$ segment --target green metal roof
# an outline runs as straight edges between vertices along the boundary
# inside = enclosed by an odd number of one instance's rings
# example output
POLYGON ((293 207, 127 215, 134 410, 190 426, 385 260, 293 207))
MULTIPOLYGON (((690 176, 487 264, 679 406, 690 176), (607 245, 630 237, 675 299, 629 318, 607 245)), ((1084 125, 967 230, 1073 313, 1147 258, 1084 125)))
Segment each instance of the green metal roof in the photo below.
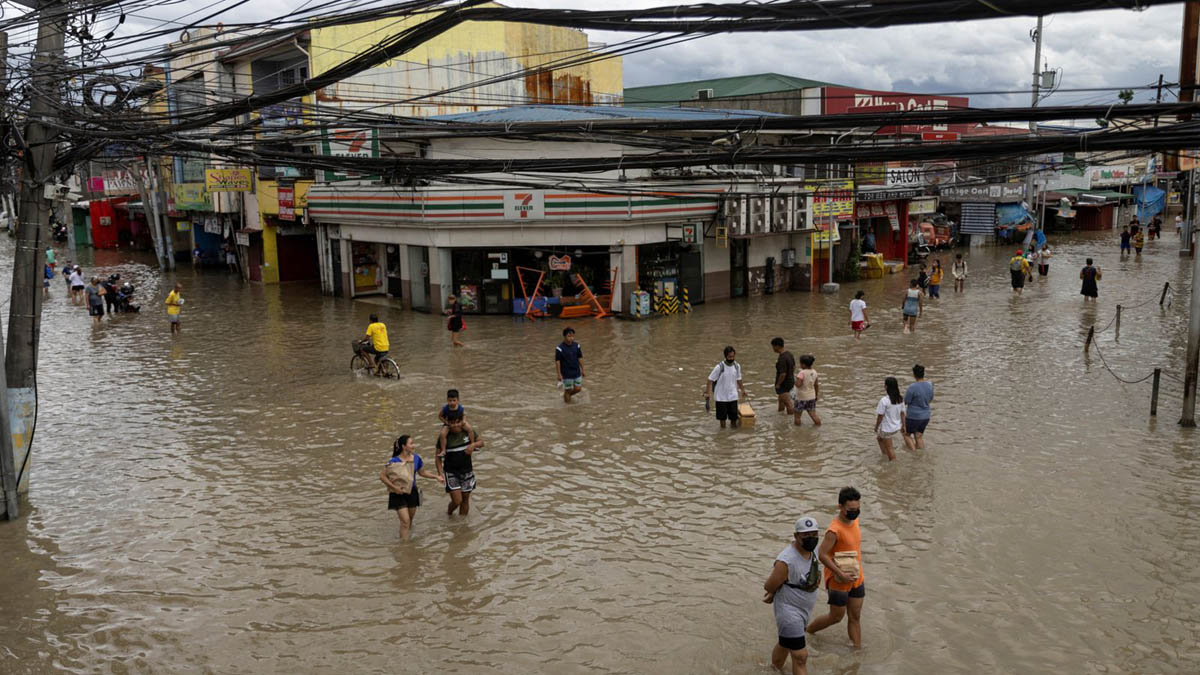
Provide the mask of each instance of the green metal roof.
POLYGON ((714 98, 753 95, 778 92, 793 91, 806 88, 828 86, 839 86, 831 83, 789 76, 775 73, 760 74, 624 88, 624 101, 626 105, 651 107, 674 106, 683 101, 697 101, 697 91, 703 89, 712 89, 714 98))
POLYGON ((1059 189, 1049 190, 1052 192, 1059 193, 1071 197, 1078 197, 1084 194, 1096 196, 1111 200, 1133 199, 1134 195, 1115 191, 1105 190, 1091 190, 1072 188, 1070 189, 1059 189))

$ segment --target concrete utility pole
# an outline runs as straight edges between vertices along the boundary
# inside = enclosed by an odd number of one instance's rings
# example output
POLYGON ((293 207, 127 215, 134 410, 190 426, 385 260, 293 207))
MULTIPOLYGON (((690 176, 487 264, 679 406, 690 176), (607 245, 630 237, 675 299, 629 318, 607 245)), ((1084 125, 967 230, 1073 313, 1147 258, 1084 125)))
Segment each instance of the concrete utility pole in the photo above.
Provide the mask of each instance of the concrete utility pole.
MULTIPOLYGON (((12 439, 8 421, 7 392, 6 388, 0 386, 0 490, 4 496, 0 504, 0 513, 10 520, 19 517, 19 505, 17 485, 17 469, 14 455, 12 451, 12 439)), ((0 94, 5 100, 8 96, 7 63, 7 32, 0 32, 0 94)), ((0 379, 4 375, 2 363, 0 365, 0 379)), ((3 339, 0 337, 0 351, 3 351, 3 339)), ((8 217, 15 218, 10 208, 8 217)), ((9 168, 5 162, 5 174, 9 168)))
POLYGON ((56 73, 63 65, 64 33, 68 16, 66 6, 56 1, 39 3, 40 15, 36 45, 32 65, 32 97, 23 139, 25 152, 20 191, 20 220, 16 236, 5 367, 8 421, 12 430, 1 430, 4 445, 12 444, 16 434, 23 440, 22 447, 14 447, 16 465, 25 469, 16 488, 20 491, 27 490, 29 473, 27 457, 34 421, 36 370, 42 305, 41 278, 41 241, 49 241, 47 227, 49 207, 44 195, 44 186, 53 180, 53 166, 57 148, 56 133, 42 121, 56 117, 56 107, 61 104, 59 93, 60 78, 56 73))
MULTIPOLYGON (((1198 372, 1200 368, 1200 255, 1196 255, 1193 234, 1194 203, 1196 198, 1195 171, 1190 171, 1189 175, 1183 248, 1189 250, 1193 258, 1192 294, 1190 304, 1189 328, 1186 361, 1183 408, 1180 425, 1194 428, 1198 372)), ((1197 53, 1200 46, 1200 2, 1186 2, 1183 18, 1179 101, 1194 101, 1197 75, 1197 53)), ((1180 255, 1186 254, 1182 249, 1180 255)))
POLYGON ((1189 328, 1185 376, 1183 409, 1180 424, 1186 427, 1194 427, 1197 387, 1197 377, 1200 370, 1200 255, 1193 255, 1193 270, 1192 293, 1190 304, 1189 328))
MULTIPOLYGON (((1035 53, 1033 67, 1032 99, 1031 107, 1036 108, 1039 100, 1040 86, 1040 69, 1043 33, 1043 17, 1039 16, 1037 20, 1037 25, 1033 35, 1035 46, 1035 53)), ((1031 161, 1027 167, 1026 188, 1026 200, 1034 210, 1033 216, 1035 229, 1039 229, 1041 222, 1041 214, 1037 207, 1037 200, 1035 190, 1035 175, 1031 161)), ((1029 121, 1029 129, 1032 136, 1036 136, 1038 132, 1038 126, 1036 121, 1029 121)))

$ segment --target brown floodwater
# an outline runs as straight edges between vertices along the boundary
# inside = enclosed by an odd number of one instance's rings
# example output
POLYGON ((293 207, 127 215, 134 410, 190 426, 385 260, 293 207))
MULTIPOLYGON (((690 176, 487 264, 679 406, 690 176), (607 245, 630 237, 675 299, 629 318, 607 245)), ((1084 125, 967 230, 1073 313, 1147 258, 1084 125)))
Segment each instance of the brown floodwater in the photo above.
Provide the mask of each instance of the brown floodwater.
MULTIPOLYGON (((1009 247, 971 250, 967 293, 955 295, 949 279, 911 336, 900 333, 903 276, 845 284, 837 296, 794 293, 704 305, 689 315, 645 321, 576 320, 588 375, 580 403, 565 407, 555 387, 552 351, 564 322, 469 316, 464 349, 451 351, 442 318, 321 296, 314 285, 256 287, 216 271, 162 276, 136 253, 80 253, 86 273, 118 271, 139 285, 145 310, 94 326, 57 280, 45 308, 39 381, 40 409, 29 498, 20 521, 0 524, 0 672, 529 672, 764 673, 776 633, 760 587, 797 516, 815 511, 827 524, 840 486, 855 485, 862 491, 866 596, 863 651, 849 649, 843 624, 810 639, 812 672, 921 674, 933 672, 1191 673, 1200 669, 1200 525, 1198 436, 1178 427, 1190 271, 1173 236, 1150 243, 1141 259, 1118 261, 1115 234, 1059 236, 1049 279, 1012 298, 1004 265, 1009 247), (419 452, 431 460, 439 410, 448 387, 461 389, 468 417, 489 443, 474 460, 479 483, 468 518, 446 517, 442 490, 424 478, 413 540, 402 544, 378 474, 398 433, 415 435, 419 452), (873 410, 889 374, 907 384, 912 363, 925 363, 937 393, 926 451, 885 462, 872 439, 873 410), (773 409, 771 338, 779 334, 794 353, 816 355, 824 426, 795 428, 773 409), (752 428, 722 432, 704 412, 700 385, 727 343, 736 346, 759 422, 752 428), (349 344, 381 310, 403 375, 397 382, 357 379, 348 372, 349 344), (1108 324, 1118 302, 1126 305, 1119 340, 1112 326, 1098 336, 1099 354, 1126 380, 1165 369, 1159 419, 1149 418, 1150 383, 1122 384, 1081 347, 1088 327, 1108 324), (172 340, 161 308, 166 289, 176 279, 184 284, 183 334, 172 340), (1083 305, 1076 273, 1089 255, 1104 269, 1099 305, 1083 305), (848 329, 847 302, 864 288, 874 326, 857 343, 848 329), (1165 310, 1156 301, 1167 281, 1179 291, 1165 310)), ((0 241, 0 262, 11 261, 12 243, 0 241)))

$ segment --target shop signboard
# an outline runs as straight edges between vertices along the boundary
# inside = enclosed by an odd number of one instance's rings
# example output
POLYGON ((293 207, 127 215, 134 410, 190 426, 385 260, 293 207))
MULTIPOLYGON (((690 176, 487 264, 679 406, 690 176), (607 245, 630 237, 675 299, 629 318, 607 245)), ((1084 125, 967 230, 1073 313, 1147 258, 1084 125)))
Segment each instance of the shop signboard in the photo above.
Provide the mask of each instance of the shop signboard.
POLYGON ((250 245, 249 236, 248 232, 237 232, 235 235, 235 239, 236 245, 248 247, 250 245))
POLYGON ((682 243, 689 244, 693 244, 697 243, 697 226, 694 224, 686 224, 682 226, 682 238, 681 236, 682 243))
POLYGON ((1089 166, 1084 174, 1090 179, 1091 187, 1121 185, 1130 182, 1134 182, 1134 167, 1130 165, 1111 165, 1109 166, 1089 166))
POLYGON ((918 166, 901 166, 899 167, 890 167, 886 169, 886 185, 889 187, 905 187, 920 186, 926 184, 925 171, 924 167, 918 166))
POLYGON ((204 230, 206 234, 220 235, 222 234, 222 230, 220 222, 216 216, 209 216, 204 219, 204 230))
POLYGON ((1189 150, 1183 150, 1179 151, 1178 159, 1180 171, 1190 171, 1200 167, 1200 150, 1194 149, 1189 150))
POLYGON ((174 211, 211 211, 209 200, 204 183, 176 183, 171 186, 171 197, 174 203, 174 211))
POLYGON ((570 255, 563 254, 563 256, 551 255, 549 259, 549 269, 552 271, 566 271, 570 270, 572 262, 570 255))
POLYGON ((266 128, 275 128, 299 126, 302 122, 302 109, 299 101, 294 101, 266 106, 259 110, 262 126, 266 128))
POLYGON ((541 220, 545 218, 545 207, 544 192, 540 190, 525 190, 523 191, 505 191, 504 196, 504 207, 506 220, 541 220))
POLYGON ((806 187, 814 192, 811 201, 811 212, 813 225, 819 227, 823 220, 826 225, 829 219, 849 219, 853 217, 855 198, 854 189, 855 181, 847 179, 836 179, 832 180, 820 181, 815 180, 806 182, 806 187))
POLYGON ((1007 203, 1023 201, 1025 194, 1025 185, 1021 183, 1000 183, 996 184, 949 186, 941 187, 940 198, 942 202, 970 203, 1007 203))
POLYGON ((190 222, 186 220, 183 220, 176 223, 176 227, 177 231, 182 232, 186 232, 191 230, 190 222))
POLYGON ((93 176, 88 178, 87 185, 89 191, 94 192, 103 192, 105 188, 104 182, 104 178, 100 176, 93 176))
MULTIPOLYGON (((376 129, 354 128, 337 128, 322 132, 321 150, 323 155, 328 156, 367 159, 379 157, 379 146, 378 133, 376 129)), ((353 172, 323 170, 324 181, 334 181, 352 179, 369 179, 369 177, 353 172)))
POLYGON ((476 310, 478 307, 478 286, 464 284, 459 286, 459 293, 457 299, 462 309, 467 310, 476 310))
POLYGON ((900 187, 881 190, 861 190, 856 193, 855 197, 856 201, 887 201, 906 200, 922 196, 924 191, 922 188, 908 188, 900 187))
POLYGON ((140 194, 140 182, 141 177, 126 169, 105 170, 103 178, 104 193, 109 196, 130 195, 140 194))
POLYGON ((938 197, 928 197, 930 198, 915 199, 909 202, 908 213, 911 215, 918 215, 933 214, 937 212, 938 201, 938 197))
POLYGON ((226 168, 222 169, 205 169, 205 188, 207 192, 249 192, 252 188, 252 171, 248 168, 226 168))
MULTIPOLYGON (((814 249, 822 247, 828 248, 830 239, 830 229, 819 229, 811 234, 811 245, 814 249)), ((839 223, 835 220, 832 224, 832 241, 836 243, 841 241, 839 223)))
POLYGON ((900 223, 898 215, 898 205, 894 202, 889 202, 885 204, 885 212, 893 231, 900 231, 900 223))
POLYGON ((279 219, 285 221, 295 221, 294 198, 294 187, 290 185, 286 186, 280 184, 277 189, 278 215, 279 219))
POLYGON ((922 141, 927 142, 959 141, 960 134, 955 132, 922 132, 922 141))
MULTIPOLYGON (((969 99, 965 97, 866 90, 842 87, 825 87, 823 91, 823 114, 861 114, 962 109, 969 107, 969 99)), ((958 134, 965 133, 970 129, 970 124, 905 124, 898 129, 902 133, 950 132, 958 134)), ((881 127, 876 134, 885 135, 897 133, 897 126, 881 127)))

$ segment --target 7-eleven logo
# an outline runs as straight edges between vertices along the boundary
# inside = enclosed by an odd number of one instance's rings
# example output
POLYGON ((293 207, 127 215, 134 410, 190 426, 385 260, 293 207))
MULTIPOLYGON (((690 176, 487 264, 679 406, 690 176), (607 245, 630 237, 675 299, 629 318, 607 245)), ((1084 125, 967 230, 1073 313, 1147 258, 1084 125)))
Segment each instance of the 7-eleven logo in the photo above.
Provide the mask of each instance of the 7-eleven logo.
POLYGON ((340 154, 356 155, 363 153, 368 140, 368 134, 367 130, 339 130, 334 133, 334 140, 343 146, 340 154))
POLYGON ((533 211, 534 207, 532 203, 534 195, 531 193, 517 193, 513 195, 517 202, 513 207, 522 219, 528 218, 529 214, 533 211))

